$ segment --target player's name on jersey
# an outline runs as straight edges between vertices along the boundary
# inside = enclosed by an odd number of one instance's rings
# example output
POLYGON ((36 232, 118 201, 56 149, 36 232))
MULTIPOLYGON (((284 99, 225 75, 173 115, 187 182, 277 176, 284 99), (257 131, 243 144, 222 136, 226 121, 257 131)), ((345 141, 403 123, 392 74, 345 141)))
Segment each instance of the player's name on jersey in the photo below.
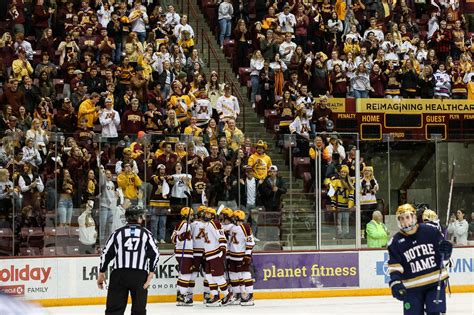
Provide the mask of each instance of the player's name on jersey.
POLYGON ((436 267, 435 257, 435 253, 433 244, 420 244, 404 252, 404 255, 407 261, 410 265, 412 273, 418 273, 418 272, 436 267))

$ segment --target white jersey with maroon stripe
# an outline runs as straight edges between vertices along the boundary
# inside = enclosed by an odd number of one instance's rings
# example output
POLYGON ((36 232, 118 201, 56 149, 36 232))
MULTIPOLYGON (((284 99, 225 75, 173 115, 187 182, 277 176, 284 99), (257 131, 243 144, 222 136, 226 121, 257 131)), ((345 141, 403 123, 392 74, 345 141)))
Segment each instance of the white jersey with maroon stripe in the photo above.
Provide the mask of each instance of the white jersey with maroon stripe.
POLYGON ((227 241, 226 239, 220 223, 216 221, 205 222, 205 244, 204 249, 205 253, 205 257, 207 261, 211 260, 215 258, 222 257, 222 250, 227 250, 227 241))
POLYGON ((229 237, 227 258, 231 260, 238 261, 242 261, 243 257, 247 255, 251 255, 255 242, 251 230, 250 226, 247 224, 241 224, 239 225, 234 225, 230 231, 229 237))
POLYGON ((187 223, 186 220, 183 220, 177 224, 174 231, 171 237, 172 242, 175 244, 175 254, 180 258, 182 257, 193 258, 193 240, 191 236, 193 235, 192 222, 187 223), (187 238, 185 243, 185 239, 180 239, 180 235, 181 235, 187 231, 191 232, 190 233, 190 237, 187 238), (183 247, 184 249, 184 255, 183 252, 183 247))
POLYGON ((193 248, 194 256, 196 257, 203 256, 204 252, 206 233, 206 228, 205 230, 206 223, 201 220, 197 220, 192 223, 192 228, 193 248))
POLYGON ((209 99, 197 99, 194 104, 193 109, 193 116, 197 117, 198 122, 198 126, 200 126, 208 123, 212 116, 212 105, 209 99))

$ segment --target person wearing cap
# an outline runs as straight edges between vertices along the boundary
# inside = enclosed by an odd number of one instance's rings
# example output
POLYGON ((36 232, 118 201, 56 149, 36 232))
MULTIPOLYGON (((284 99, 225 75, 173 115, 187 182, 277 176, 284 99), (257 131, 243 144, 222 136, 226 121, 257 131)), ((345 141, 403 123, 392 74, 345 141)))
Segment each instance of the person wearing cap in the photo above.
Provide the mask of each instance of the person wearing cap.
POLYGON ((240 113, 240 108, 239 103, 237 98, 231 94, 232 90, 230 85, 226 84, 224 87, 224 95, 220 97, 217 101, 216 108, 218 113, 220 117, 220 123, 225 123, 228 119, 232 118, 236 119, 240 113))
POLYGON ((166 165, 162 164, 158 164, 156 169, 158 174, 152 175, 150 183, 151 183, 152 187, 148 211, 150 215, 150 229, 153 235, 161 244, 165 243, 166 235, 166 226, 167 218, 170 208, 170 200, 169 198, 170 188, 167 181, 166 165))
POLYGON ((41 72, 46 71, 46 74, 47 72, 49 78, 52 79, 56 77, 57 73, 57 69, 56 65, 52 62, 50 61, 50 57, 48 51, 43 51, 41 57, 42 55, 42 59, 41 62, 36 65, 34 73, 35 77, 40 77, 41 72))
POLYGON ((105 109, 102 110, 99 117, 99 120, 102 127, 102 137, 107 138, 111 138, 112 142, 114 142, 113 139, 118 139, 118 133, 117 129, 120 124, 120 116, 117 111, 113 109, 113 101, 109 98, 105 98, 105 109))
POLYGON ((332 179, 330 182, 330 188, 328 194, 331 199, 331 209, 337 213, 337 238, 350 238, 350 232, 349 223, 350 211, 354 207, 355 201, 354 202, 355 188, 353 182, 349 176, 349 168, 344 164, 340 169, 336 178, 332 179))
POLYGON ((260 186, 259 188, 262 198, 263 203, 266 211, 281 211, 281 196, 287 192, 283 178, 280 176, 278 176, 278 168, 275 164, 269 167, 268 175, 260 186))
POLYGON ((328 151, 331 156, 335 153, 339 154, 340 161, 338 162, 341 162, 346 159, 346 152, 342 144, 342 141, 338 138, 337 134, 332 134, 330 137, 329 144, 327 147, 328 151))
POLYGON ((259 140, 256 145, 256 152, 249 157, 248 162, 248 166, 252 167, 255 173, 255 177, 262 182, 267 177, 269 168, 272 164, 271 158, 265 152, 267 149, 267 144, 263 140, 259 140))
POLYGON ((93 128, 94 123, 96 122, 99 117, 100 106, 98 106, 98 104, 100 100, 100 95, 97 93, 92 93, 90 97, 85 100, 80 104, 78 114, 78 123, 84 117, 86 120, 86 124, 88 128, 93 128))
POLYGON ((8 120, 8 128, 4 130, 4 135, 7 136, 11 136, 19 145, 21 138, 23 138, 24 132, 20 129, 17 127, 18 119, 16 116, 11 115, 8 120))

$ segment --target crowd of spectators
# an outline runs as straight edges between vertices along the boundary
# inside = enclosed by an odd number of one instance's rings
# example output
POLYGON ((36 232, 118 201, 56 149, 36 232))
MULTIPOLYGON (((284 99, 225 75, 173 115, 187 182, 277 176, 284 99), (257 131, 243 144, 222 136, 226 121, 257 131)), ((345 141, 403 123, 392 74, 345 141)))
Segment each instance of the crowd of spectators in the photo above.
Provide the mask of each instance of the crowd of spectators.
MULTIPOLYGON (((123 224, 124 210, 131 205, 141 205, 149 210, 149 228, 162 244, 169 240, 170 216, 177 215, 183 205, 198 207, 202 204, 216 207, 222 204, 235 210, 241 208, 250 213, 259 207, 278 212, 282 195, 286 192, 283 180, 277 174, 278 170, 266 153, 266 142, 247 138, 236 125, 242 105, 213 70, 208 77, 203 68, 204 64, 195 46, 195 35, 186 15, 180 15, 171 4, 163 8, 155 1, 87 1, 10 0, 0 27, 0 81, 1 85, 0 142, 0 228, 12 229, 18 239, 17 246, 28 246, 22 228, 68 227, 75 226, 84 227, 83 245, 102 244, 114 228, 123 224)), ((255 233, 257 215, 253 212, 252 220, 255 233)))
MULTIPOLYGON (((296 100, 305 86, 313 96, 325 95, 336 97, 373 98, 437 98, 474 99, 474 71, 472 65, 472 54, 474 50, 471 33, 467 31, 467 23, 458 1, 375 1, 371 0, 303 1, 274 1, 253 0, 236 3, 235 7, 252 9, 237 10, 233 15, 235 25, 232 37, 234 41, 234 70, 244 67, 250 67, 251 85, 251 103, 257 104, 256 95, 262 95, 263 107, 273 108, 275 100, 283 98, 290 78, 299 84, 290 89, 292 99, 296 100)), ((223 26, 233 11, 227 0, 219 5, 219 25, 223 26)), ((226 38, 230 38, 228 22, 220 31, 220 44, 223 45, 226 38)))

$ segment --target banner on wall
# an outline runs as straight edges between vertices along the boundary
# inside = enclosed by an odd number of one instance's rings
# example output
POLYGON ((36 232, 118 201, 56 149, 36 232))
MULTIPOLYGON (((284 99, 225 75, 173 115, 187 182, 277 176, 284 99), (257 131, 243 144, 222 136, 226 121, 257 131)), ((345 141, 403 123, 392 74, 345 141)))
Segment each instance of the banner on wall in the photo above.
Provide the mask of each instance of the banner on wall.
MULTIPOLYGON (((378 250, 374 251, 361 251, 359 255, 359 264, 361 268, 360 272, 363 277, 361 277, 360 286, 362 288, 386 288, 390 279, 389 276, 387 263, 389 258, 387 250, 378 250)), ((454 248, 452 256, 454 263, 452 267, 449 270, 450 281, 451 285, 474 285, 474 263, 473 248, 454 248)))
MULTIPOLYGON (((346 111, 346 99, 344 98, 328 98, 328 100, 327 107, 333 111, 331 112, 338 113, 345 113, 346 111)), ((319 102, 319 97, 316 97, 314 101, 319 102)))
POLYGON ((330 288, 357 287, 359 284, 359 265, 357 252, 353 252, 325 253, 327 252, 309 253, 289 253, 255 254, 253 257, 253 265, 255 273, 255 289, 284 289, 307 288, 330 288))
MULTIPOLYGON (((43 258, 21 259, 6 259, 0 260, 0 291, 13 295, 26 297, 28 299, 80 298, 85 297, 97 297, 106 296, 106 291, 98 289, 96 284, 98 273, 99 257, 71 257, 69 258, 43 258)), ((149 295, 176 295, 176 282, 178 275, 178 265, 174 257, 165 264, 161 263, 170 256, 160 256, 160 261, 155 279, 149 289, 149 295)), ((196 292, 202 292, 203 278, 201 274, 196 281, 196 292)), ((106 273, 107 279, 109 272, 106 273)))
POLYGON ((474 114, 474 102, 467 100, 456 100, 446 99, 442 100, 434 99, 392 99, 369 98, 365 99, 357 99, 356 102, 357 113, 377 113, 400 114, 418 114, 422 113, 429 114, 446 114, 450 113, 455 114, 474 114))

